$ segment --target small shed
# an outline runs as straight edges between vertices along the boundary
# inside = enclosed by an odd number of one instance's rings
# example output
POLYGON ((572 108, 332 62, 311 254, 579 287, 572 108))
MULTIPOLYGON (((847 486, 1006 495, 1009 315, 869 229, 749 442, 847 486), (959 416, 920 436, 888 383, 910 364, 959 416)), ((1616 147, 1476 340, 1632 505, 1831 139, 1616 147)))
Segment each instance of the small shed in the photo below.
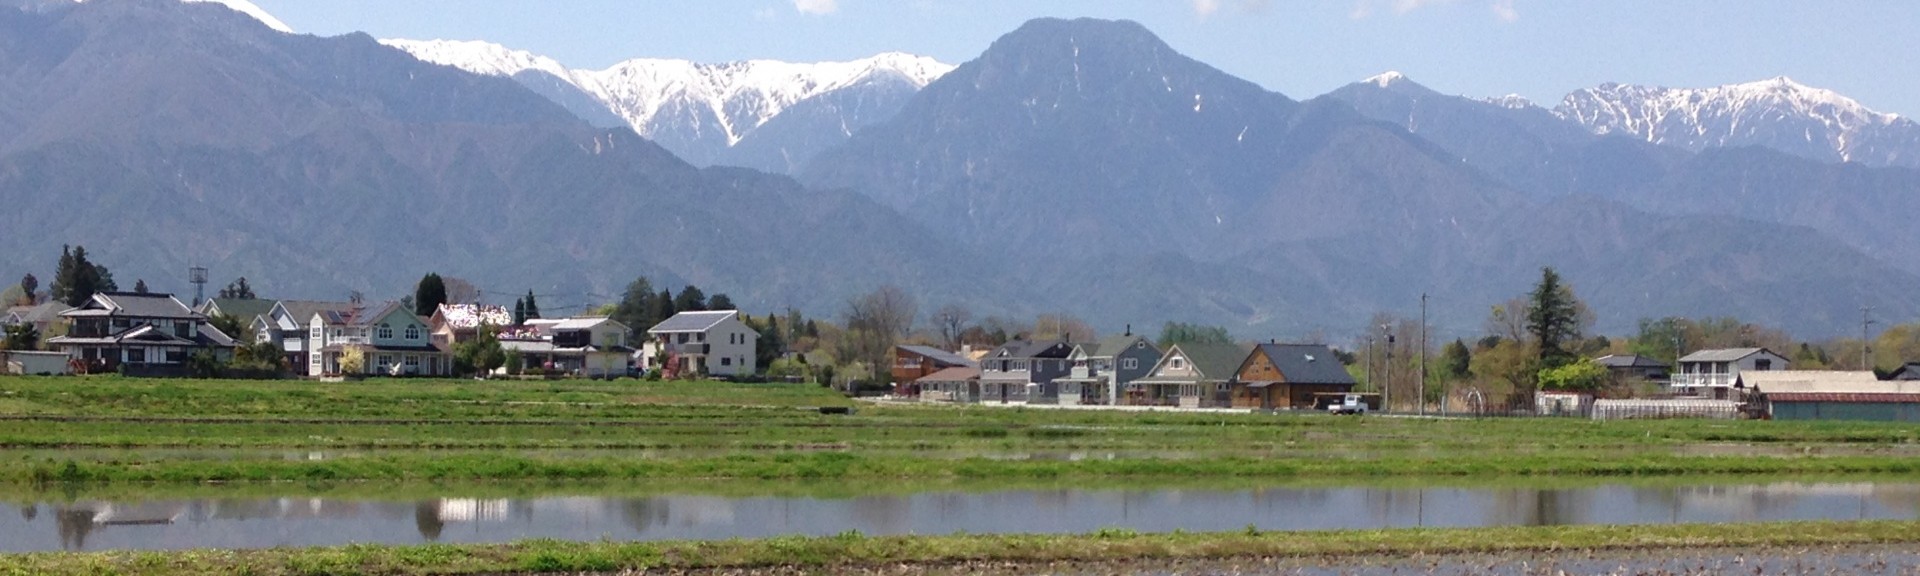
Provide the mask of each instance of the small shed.
POLYGON ((70 374, 70 356, 63 352, 15 351, 0 351, 0 373, 16 375, 63 375, 70 374))

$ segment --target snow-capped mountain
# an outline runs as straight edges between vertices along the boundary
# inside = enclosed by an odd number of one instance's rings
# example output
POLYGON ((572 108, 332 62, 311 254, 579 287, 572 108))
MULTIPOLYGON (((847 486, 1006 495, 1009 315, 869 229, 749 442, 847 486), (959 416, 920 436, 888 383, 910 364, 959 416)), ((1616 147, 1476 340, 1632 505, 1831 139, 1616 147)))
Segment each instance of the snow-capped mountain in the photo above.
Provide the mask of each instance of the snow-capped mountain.
POLYGON ((667 59, 633 59, 602 70, 570 69, 553 59, 487 42, 389 39, 381 41, 428 62, 455 67, 475 73, 516 78, 558 101, 551 84, 556 79, 589 98, 642 134, 697 165, 726 164, 789 172, 823 145, 839 141, 859 128, 891 116, 907 98, 954 67, 926 57, 890 52, 869 58, 845 62, 793 63, 765 59, 713 64, 667 59), (774 130, 784 139, 803 136, 806 146, 754 142, 757 132, 788 110, 809 109, 809 127, 774 130))
POLYGON ((1717 147, 1760 146, 1822 161, 1851 161, 1871 165, 1920 166, 1920 124, 1894 114, 1878 112, 1834 91, 1804 85, 1783 76, 1755 82, 1699 89, 1656 87, 1610 83, 1568 94, 1554 113, 1597 134, 1626 134, 1649 142, 1695 150, 1717 147))

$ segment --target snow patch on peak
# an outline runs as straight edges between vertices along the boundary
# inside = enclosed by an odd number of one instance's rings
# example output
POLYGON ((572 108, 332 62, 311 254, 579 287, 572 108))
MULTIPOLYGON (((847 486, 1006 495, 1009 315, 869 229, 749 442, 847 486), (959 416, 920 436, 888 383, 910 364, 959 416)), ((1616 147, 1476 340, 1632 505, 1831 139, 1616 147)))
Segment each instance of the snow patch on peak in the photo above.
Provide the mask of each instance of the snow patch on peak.
POLYGON ((1517 94, 1510 94, 1498 97, 1484 98, 1485 102, 1509 109, 1524 109, 1534 107, 1536 104, 1529 99, 1517 94))
POLYGON ((1372 84, 1382 88, 1390 87, 1394 83, 1407 80, 1405 75, 1397 71, 1389 71, 1370 77, 1362 81, 1362 83, 1372 84))
POLYGON ((381 44, 400 49, 425 62, 453 67, 477 74, 496 76, 511 76, 527 70, 543 71, 569 81, 573 72, 554 59, 484 41, 381 39, 381 44))
POLYGON ((1560 117, 1579 123, 1597 134, 1627 134, 1655 143, 1676 145, 1695 150, 1726 146, 1764 146, 1811 158, 1834 160, 1853 160, 1865 140, 1862 133, 1908 122, 1896 115, 1878 112, 1834 91, 1803 85, 1783 75, 1769 79, 1707 88, 1671 88, 1609 83, 1569 94, 1553 112, 1560 117))

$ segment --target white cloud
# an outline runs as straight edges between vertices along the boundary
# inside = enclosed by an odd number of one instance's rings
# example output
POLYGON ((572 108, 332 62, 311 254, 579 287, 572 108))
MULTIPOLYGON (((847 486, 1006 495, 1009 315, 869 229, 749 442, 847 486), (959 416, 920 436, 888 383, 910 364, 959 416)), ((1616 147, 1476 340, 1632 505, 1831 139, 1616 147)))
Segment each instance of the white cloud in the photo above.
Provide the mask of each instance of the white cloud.
POLYGON ((1220 0, 1192 0, 1193 8, 1197 15, 1203 18, 1211 16, 1220 9, 1220 0))
POLYGON ((1494 0, 1492 4, 1492 9, 1497 17, 1506 22, 1513 22, 1519 20, 1519 14, 1514 6, 1514 0, 1494 0))
POLYGON ((837 0, 794 0, 795 7, 799 12, 807 14, 827 14, 835 12, 838 10, 837 0))

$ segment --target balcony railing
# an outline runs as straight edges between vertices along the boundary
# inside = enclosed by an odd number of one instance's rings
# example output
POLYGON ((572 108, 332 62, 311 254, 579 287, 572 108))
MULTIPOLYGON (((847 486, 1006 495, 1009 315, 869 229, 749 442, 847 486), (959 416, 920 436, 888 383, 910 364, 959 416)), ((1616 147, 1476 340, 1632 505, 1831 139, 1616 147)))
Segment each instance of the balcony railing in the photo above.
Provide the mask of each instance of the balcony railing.
POLYGON ((1678 387, 1730 387, 1734 385, 1736 377, 1732 374, 1715 373, 1711 374, 1693 373, 1683 373, 1673 375, 1673 386, 1678 387))

